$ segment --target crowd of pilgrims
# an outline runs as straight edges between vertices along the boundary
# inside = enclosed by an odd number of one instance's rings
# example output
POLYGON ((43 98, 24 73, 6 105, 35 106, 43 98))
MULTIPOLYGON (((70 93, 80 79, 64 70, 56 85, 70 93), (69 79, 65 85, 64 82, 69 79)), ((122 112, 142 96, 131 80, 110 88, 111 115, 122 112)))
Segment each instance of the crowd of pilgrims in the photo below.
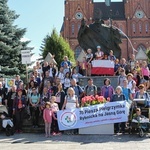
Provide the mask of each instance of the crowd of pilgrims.
MULTIPOLYGON (((89 95, 101 95, 113 102, 123 100, 131 101, 135 98, 140 97, 146 98, 148 96, 144 94, 149 87, 149 69, 146 61, 138 62, 140 61, 135 60, 135 56, 133 55, 128 63, 124 57, 120 61, 113 56, 113 51, 110 51, 110 54, 107 58, 114 62, 114 75, 119 77, 118 78, 117 82, 118 86, 117 87, 113 87, 108 75, 104 81, 104 85, 97 87, 93 82, 93 80, 90 76, 91 75, 90 71, 91 63, 93 55, 90 49, 88 49, 85 59, 82 63, 77 61, 75 66, 73 67, 67 56, 65 56, 58 70, 55 68, 55 64, 52 62, 45 62, 41 65, 38 61, 29 75, 29 81, 26 87, 25 86, 19 75, 16 75, 15 80, 15 86, 14 86, 6 92, 6 90, 2 82, 0 82, 0 104, 6 105, 8 109, 9 116, 14 119, 15 128, 17 133, 23 132, 22 131, 23 120, 26 114, 24 110, 26 110, 30 117, 28 118, 32 120, 33 129, 39 127, 39 116, 42 116, 45 124, 45 136, 48 137, 52 135, 60 134, 57 121, 57 111, 67 109, 77 108, 82 106, 82 97, 89 95), (79 84, 79 77, 89 76, 88 80, 86 86, 82 87, 79 84)), ((104 56, 99 55, 105 55, 101 51, 100 47, 97 47, 98 50, 95 54, 95 59, 104 59, 104 56)), ((69 130, 66 134, 76 134, 78 130, 69 130)), ((121 127, 122 131, 124 131, 125 125, 124 122, 121 127)), ((119 130, 119 127, 117 123, 116 129, 119 130)))

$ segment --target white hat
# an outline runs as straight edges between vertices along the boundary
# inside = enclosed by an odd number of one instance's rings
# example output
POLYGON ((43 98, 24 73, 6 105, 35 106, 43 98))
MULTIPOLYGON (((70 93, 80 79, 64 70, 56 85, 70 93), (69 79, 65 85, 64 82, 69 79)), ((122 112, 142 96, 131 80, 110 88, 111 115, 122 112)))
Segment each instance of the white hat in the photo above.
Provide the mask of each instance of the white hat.
POLYGON ((97 50, 99 48, 101 48, 101 46, 97 46, 97 50))

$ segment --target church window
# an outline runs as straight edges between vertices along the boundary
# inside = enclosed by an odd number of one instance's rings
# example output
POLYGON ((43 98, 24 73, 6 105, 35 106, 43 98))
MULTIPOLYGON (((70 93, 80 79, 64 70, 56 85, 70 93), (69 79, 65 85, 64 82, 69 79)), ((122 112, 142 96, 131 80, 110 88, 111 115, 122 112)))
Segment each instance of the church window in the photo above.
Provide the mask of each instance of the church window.
POLYGON ((142 30, 142 23, 139 23, 139 31, 141 34, 142 30))
POLYGON ((71 32, 73 36, 75 32, 75 27, 73 23, 72 25, 71 28, 71 32))
POLYGON ((136 28, 135 23, 132 24, 133 32, 134 34, 136 32, 136 28))
POLYGON ((80 28, 80 24, 78 24, 78 31, 80 28))
POLYGON ((145 24, 145 29, 146 33, 148 33, 149 27, 148 23, 145 24))
POLYGON ((123 31, 123 28, 121 24, 120 26, 120 30, 123 31))

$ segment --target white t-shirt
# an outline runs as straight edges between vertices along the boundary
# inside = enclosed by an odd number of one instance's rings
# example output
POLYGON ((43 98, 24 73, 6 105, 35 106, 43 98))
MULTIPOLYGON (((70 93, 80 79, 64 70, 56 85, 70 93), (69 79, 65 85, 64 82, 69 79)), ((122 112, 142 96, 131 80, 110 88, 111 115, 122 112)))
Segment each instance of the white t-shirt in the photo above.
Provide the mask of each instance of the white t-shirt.
POLYGON ((77 100, 78 100, 77 95, 73 95, 73 97, 72 97, 68 95, 67 94, 65 98, 67 102, 66 105, 66 109, 72 109, 76 108, 76 104, 77 100))

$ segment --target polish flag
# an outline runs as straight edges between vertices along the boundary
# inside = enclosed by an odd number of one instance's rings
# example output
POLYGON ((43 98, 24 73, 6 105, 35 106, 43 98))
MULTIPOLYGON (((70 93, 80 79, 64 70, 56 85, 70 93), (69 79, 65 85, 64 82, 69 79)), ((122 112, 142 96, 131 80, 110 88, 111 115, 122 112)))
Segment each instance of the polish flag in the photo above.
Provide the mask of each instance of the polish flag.
POLYGON ((92 63, 91 74, 100 75, 114 75, 114 61, 106 60, 93 60, 92 63))

